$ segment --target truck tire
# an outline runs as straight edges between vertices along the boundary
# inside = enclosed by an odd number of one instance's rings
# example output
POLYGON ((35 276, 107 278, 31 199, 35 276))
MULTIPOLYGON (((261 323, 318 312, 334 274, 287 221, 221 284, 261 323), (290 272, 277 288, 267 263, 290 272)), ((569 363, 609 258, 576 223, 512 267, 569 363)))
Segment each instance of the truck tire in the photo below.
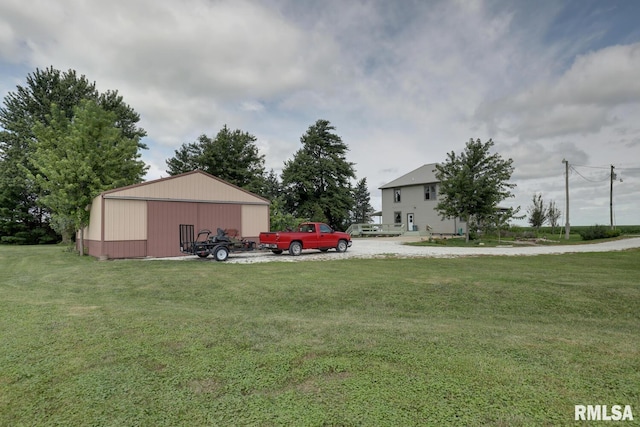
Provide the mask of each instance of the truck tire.
POLYGON ((348 247, 348 244, 346 240, 340 239, 342 240, 339 240, 337 245, 336 247, 336 251, 340 253, 342 252, 346 252, 348 247))
POLYGON ((288 252, 289 250, 290 255, 294 256, 298 256, 301 255, 302 249, 302 245, 299 241, 295 241, 290 244, 289 248, 288 252))
POLYGON ((216 261, 226 261, 228 257, 229 253, 229 251, 227 247, 223 246, 218 246, 214 251, 214 257, 216 261))
POLYGON ((273 253, 278 255, 283 253, 283 250, 278 249, 274 249, 273 251, 272 249, 272 253, 273 253))

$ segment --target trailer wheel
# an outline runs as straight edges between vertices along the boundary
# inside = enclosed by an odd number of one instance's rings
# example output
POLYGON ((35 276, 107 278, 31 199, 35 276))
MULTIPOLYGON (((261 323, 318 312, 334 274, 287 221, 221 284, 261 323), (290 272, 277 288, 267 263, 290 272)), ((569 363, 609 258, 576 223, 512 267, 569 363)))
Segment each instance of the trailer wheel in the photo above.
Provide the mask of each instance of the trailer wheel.
POLYGON ((207 258, 209 256, 209 252, 197 252, 197 256, 201 258, 207 258))
POLYGON ((223 261, 227 260, 229 253, 229 249, 224 246, 218 246, 214 251, 214 257, 216 261, 223 261))
POLYGON ((336 247, 336 251, 339 252, 346 252, 348 245, 346 240, 339 240, 339 241, 336 247))
POLYGON ((289 253, 294 256, 298 256, 301 255, 302 249, 302 244, 299 242, 295 241, 291 243, 289 247, 289 253))

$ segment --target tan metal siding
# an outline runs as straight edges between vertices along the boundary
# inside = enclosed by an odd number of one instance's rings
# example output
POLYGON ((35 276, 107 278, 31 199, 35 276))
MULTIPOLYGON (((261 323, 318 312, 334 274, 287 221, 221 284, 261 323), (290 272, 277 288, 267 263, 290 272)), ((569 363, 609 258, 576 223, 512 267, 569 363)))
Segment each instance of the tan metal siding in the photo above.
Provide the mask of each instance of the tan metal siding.
POLYGON ((130 187, 110 192, 105 196, 109 198, 138 198, 150 200, 206 201, 219 202, 237 202, 267 204, 267 201, 204 173, 192 173, 173 178, 154 181, 147 184, 130 187))
POLYGON ((241 210, 242 226, 241 224, 242 231, 242 235, 244 238, 257 240, 261 231, 269 231, 269 206, 249 205, 243 205, 241 210))
POLYGON ((84 235, 85 240, 100 240, 101 238, 102 205, 101 205, 103 201, 101 196, 97 196, 97 197, 93 199, 90 210, 90 221, 89 226, 85 228, 84 235))
POLYGON ((105 228, 105 232, 104 241, 110 241, 139 240, 147 240, 147 202, 139 200, 127 200, 105 199, 105 216, 104 220, 105 228))

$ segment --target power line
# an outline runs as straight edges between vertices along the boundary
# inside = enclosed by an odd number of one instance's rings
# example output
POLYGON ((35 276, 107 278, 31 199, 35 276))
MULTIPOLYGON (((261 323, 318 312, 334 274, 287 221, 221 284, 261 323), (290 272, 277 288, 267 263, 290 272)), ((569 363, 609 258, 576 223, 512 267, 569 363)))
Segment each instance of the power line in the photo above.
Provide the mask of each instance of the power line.
POLYGON ((609 169, 609 166, 598 166, 582 165, 578 165, 572 164, 571 166, 572 168, 576 166, 579 167, 591 168, 596 169, 609 169))
POLYGON ((600 182, 604 182, 609 180, 609 179, 608 175, 606 178, 599 180, 593 180, 586 177, 576 170, 573 165, 570 165, 570 169, 581 177, 585 180, 589 182, 599 183, 600 182))

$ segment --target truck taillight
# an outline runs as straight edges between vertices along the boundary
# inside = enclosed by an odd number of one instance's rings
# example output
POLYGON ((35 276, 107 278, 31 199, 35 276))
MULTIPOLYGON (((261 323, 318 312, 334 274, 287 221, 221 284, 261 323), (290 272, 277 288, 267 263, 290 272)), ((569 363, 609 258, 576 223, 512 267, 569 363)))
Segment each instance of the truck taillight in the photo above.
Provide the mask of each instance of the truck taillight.
POLYGON ((277 232, 275 236, 276 240, 277 241, 278 241, 280 237, 280 234, 278 233, 277 232))

